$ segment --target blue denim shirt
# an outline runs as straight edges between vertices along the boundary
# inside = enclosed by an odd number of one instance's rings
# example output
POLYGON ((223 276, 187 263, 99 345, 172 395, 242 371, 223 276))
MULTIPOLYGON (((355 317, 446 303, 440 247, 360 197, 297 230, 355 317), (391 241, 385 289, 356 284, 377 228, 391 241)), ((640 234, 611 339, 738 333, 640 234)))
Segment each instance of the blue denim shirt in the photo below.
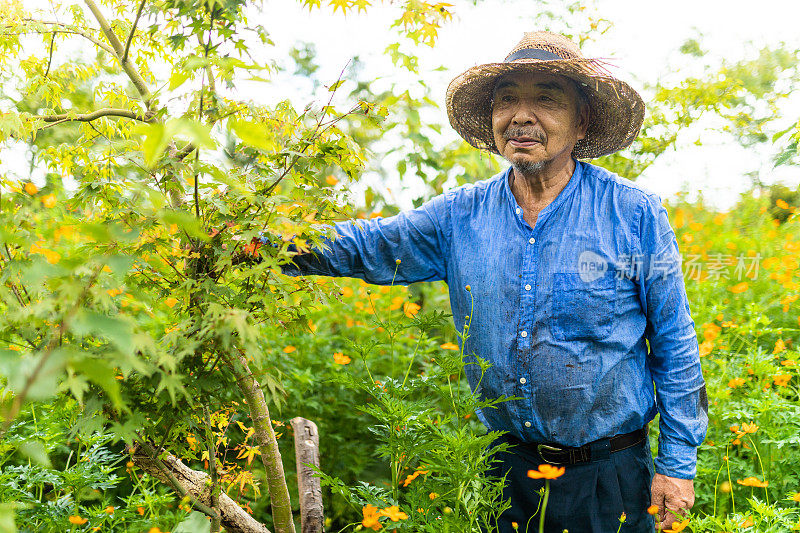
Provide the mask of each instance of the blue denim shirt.
POLYGON ((464 352, 470 360, 475 354, 493 363, 481 381, 479 365, 466 365, 469 384, 485 397, 522 397, 477 414, 489 429, 507 431, 522 440, 576 446, 643 427, 660 412, 660 433, 656 472, 673 477, 693 478, 696 470, 696 448, 703 441, 707 427, 707 402, 696 335, 687 300, 676 239, 659 196, 634 183, 591 164, 576 161, 574 174, 555 200, 540 212, 533 228, 526 222, 509 186, 510 168, 492 178, 452 189, 419 207, 392 217, 335 223, 336 238, 315 254, 296 255, 295 266, 285 267, 284 273, 357 277, 374 284, 390 284, 400 258, 395 283, 446 280, 456 328, 461 331, 474 299, 474 310, 464 352))

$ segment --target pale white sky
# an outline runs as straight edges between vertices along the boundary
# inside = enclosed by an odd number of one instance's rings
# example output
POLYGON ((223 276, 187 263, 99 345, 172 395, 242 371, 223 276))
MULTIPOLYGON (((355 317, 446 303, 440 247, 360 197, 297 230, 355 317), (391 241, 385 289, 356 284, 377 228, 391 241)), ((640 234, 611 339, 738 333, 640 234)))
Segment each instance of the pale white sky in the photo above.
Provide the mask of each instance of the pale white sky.
MULTIPOLYGON (((706 62, 713 66, 720 57, 734 61, 753 54, 757 47, 785 42, 790 48, 800 48, 800 31, 796 28, 800 7, 796 0, 762 0, 758 3, 742 0, 672 0, 668 3, 625 0, 596 0, 603 16, 614 24, 600 40, 583 46, 585 56, 607 58, 617 67, 613 72, 639 90, 644 83, 675 80, 702 73, 702 64, 689 71, 677 49, 688 38, 700 36, 703 47, 709 51, 706 62)), ((346 17, 326 6, 308 13, 296 0, 268 0, 250 15, 250 24, 263 24, 276 44, 276 48, 265 47, 263 55, 289 66, 286 51, 298 41, 315 43, 321 79, 332 84, 351 57, 359 56, 364 64, 364 76, 411 84, 415 81, 407 73, 396 70, 382 53, 387 44, 397 39, 396 32, 388 27, 399 14, 397 2, 378 2, 365 14, 349 13, 346 17)), ((502 60, 526 30, 547 29, 558 31, 560 27, 541 28, 536 21, 543 2, 528 0, 481 0, 476 7, 470 0, 452 0, 457 19, 445 26, 434 49, 422 45, 413 51, 420 56, 422 78, 431 87, 434 100, 442 107, 431 119, 447 125, 443 102, 446 86, 454 76, 473 65, 502 60), (433 71, 438 66, 446 66, 448 71, 433 71)), ((798 169, 786 166, 771 172, 767 154, 747 153, 724 134, 698 128, 684 133, 678 150, 667 152, 638 181, 667 199, 682 189, 689 191, 689 199, 695 198, 698 190, 715 208, 728 209, 750 182, 745 173, 761 168, 768 182, 781 181, 794 187, 800 180, 798 169), (701 138, 704 146, 694 145, 701 138)), ((267 103, 290 97, 300 109, 313 100, 328 99, 324 89, 313 96, 309 85, 278 78, 274 84, 254 86, 242 83, 233 90, 241 97, 267 103)), ((788 120, 800 118, 800 98, 794 98, 783 111, 788 120)), ((24 163, 16 164, 6 148, 3 166, 13 165, 24 172, 24 163)), ((48 8, 48 0, 25 0, 25 6, 48 8)), ((457 137, 447 126, 443 131, 442 144, 457 137)), ((414 186, 413 178, 403 184, 414 186)))
MULTIPOLYGON (((679 80, 691 74, 702 75, 703 64, 692 70, 678 70, 686 61, 677 50, 688 38, 701 36, 701 43, 708 52, 707 64, 715 64, 721 57, 733 61, 752 56, 758 47, 786 42, 789 47, 800 48, 800 32, 797 28, 800 5, 794 0, 764 0, 757 3, 741 0, 672 0, 668 2, 638 2, 631 0, 598 0, 602 15, 614 24, 598 42, 587 43, 583 51, 586 56, 609 58, 616 67, 615 74, 639 90, 645 82, 679 80)), ((261 14, 252 16, 251 21, 264 24, 281 50, 300 40, 316 44, 322 79, 333 83, 349 59, 357 54, 365 63, 365 70, 374 76, 397 80, 408 79, 407 75, 398 72, 380 53, 397 35, 387 28, 398 15, 397 6, 390 3, 373 6, 368 14, 334 14, 331 8, 316 9, 309 13, 292 0, 270 0, 265 3, 261 14)), ((433 98, 441 107, 438 122, 447 124, 444 102, 445 87, 454 76, 474 65, 502 60, 525 32, 543 28, 534 26, 542 2, 485 0, 473 6, 471 1, 449 0, 455 5, 456 19, 442 30, 435 48, 419 47, 416 51, 420 56, 426 83, 433 88, 433 98), (448 68, 447 72, 432 72, 440 64, 448 68)), ((705 199, 717 208, 728 209, 749 184, 746 172, 760 168, 769 171, 766 182, 779 181, 795 186, 800 180, 800 172, 787 166, 772 172, 766 154, 748 153, 723 134, 699 129, 684 133, 679 150, 665 153, 638 181, 668 199, 683 188, 694 198, 701 189, 705 199), (694 145, 702 137, 703 147, 694 145)), ((787 117, 800 118, 800 99, 796 98, 787 105, 787 117)), ((449 130, 442 133, 450 138, 456 134, 449 130)))

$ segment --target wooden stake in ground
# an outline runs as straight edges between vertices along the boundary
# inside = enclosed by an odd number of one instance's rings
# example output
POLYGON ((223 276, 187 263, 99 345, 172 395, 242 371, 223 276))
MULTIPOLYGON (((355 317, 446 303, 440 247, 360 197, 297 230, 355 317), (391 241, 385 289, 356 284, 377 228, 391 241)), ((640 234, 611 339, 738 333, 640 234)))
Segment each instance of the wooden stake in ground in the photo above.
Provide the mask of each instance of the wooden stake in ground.
POLYGON ((323 505, 320 479, 314 476, 314 472, 308 465, 319 467, 319 434, 316 424, 306 419, 299 417, 295 417, 291 421, 294 432, 297 471, 298 489, 300 501, 301 525, 301 533, 323 533, 323 505))

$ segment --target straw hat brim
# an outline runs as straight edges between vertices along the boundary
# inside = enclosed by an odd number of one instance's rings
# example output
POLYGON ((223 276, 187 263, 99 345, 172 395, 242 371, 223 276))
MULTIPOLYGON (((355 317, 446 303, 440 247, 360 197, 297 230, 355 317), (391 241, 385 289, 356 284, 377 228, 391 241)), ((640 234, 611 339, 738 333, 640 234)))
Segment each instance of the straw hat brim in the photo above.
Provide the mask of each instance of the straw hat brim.
POLYGON ((564 76, 575 80, 587 98, 590 106, 590 118, 585 138, 578 141, 573 150, 574 158, 593 158, 613 153, 630 145, 637 136, 643 121, 645 106, 639 94, 626 83, 608 74, 598 60, 581 58, 561 60, 519 59, 511 62, 493 63, 472 67, 454 79, 448 87, 446 95, 446 107, 451 126, 472 146, 499 154, 494 141, 492 126, 492 95, 496 81, 504 74, 521 71, 534 72, 545 72, 564 76))

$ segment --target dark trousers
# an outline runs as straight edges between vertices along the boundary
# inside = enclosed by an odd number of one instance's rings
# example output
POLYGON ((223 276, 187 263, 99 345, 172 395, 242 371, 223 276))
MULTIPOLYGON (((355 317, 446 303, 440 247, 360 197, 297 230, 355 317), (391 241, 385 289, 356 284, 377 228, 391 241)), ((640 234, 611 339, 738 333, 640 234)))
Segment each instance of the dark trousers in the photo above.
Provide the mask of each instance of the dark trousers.
MULTIPOLYGON (((619 531, 629 533, 652 533, 655 527, 653 517, 647 514, 651 495, 651 482, 654 474, 653 461, 648 441, 644 439, 641 443, 629 448, 611 453, 607 449, 607 440, 593 444, 591 461, 564 467, 566 473, 550 482, 550 494, 545 513, 545 533, 554 533, 616 533, 620 525, 619 519, 623 511, 627 517, 619 531)), ((540 514, 531 517, 539 507, 539 491, 545 484, 544 480, 531 479, 527 475, 528 470, 535 470, 545 462, 534 447, 506 435, 494 442, 508 442, 514 445, 507 451, 494 454, 496 462, 488 474, 499 477, 507 473, 504 498, 510 499, 511 507, 504 512, 498 523, 498 533, 538 533, 540 514), (519 528, 514 530, 513 523, 519 528)))

